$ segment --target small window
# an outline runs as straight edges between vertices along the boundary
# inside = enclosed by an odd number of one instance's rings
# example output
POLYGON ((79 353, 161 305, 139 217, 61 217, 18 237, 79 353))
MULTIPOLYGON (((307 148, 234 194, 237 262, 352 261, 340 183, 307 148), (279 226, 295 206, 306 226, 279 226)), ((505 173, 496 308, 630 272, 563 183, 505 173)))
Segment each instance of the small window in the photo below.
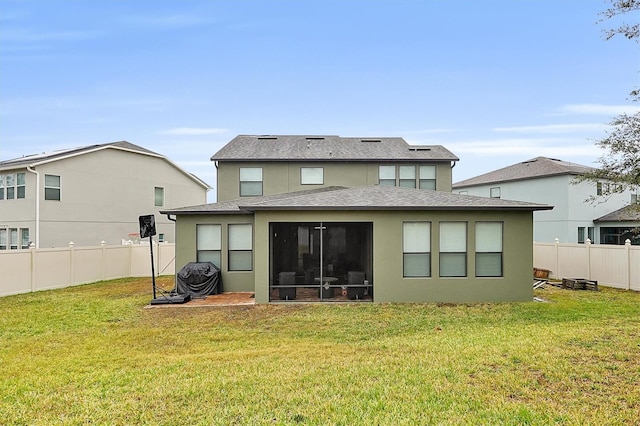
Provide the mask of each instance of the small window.
POLYGON ((29 229, 24 228, 20 230, 21 234, 21 248, 24 249, 28 249, 30 241, 29 240, 29 229))
POLYGON ((396 186, 396 166, 379 166, 379 185, 384 186, 396 186))
POLYGON ((468 195, 468 191, 466 190, 460 190, 458 193, 458 194, 463 195, 468 195))
POLYGON ((577 238, 577 242, 581 244, 585 243, 585 227, 578 227, 577 234, 578 232, 577 238))
POLYGON ((416 188, 416 170, 415 166, 399 166, 399 186, 403 187, 416 188))
POLYGON ((405 222, 403 225, 403 277, 431 277, 431 222, 405 222))
POLYGON ((228 226, 229 237, 228 242, 228 257, 228 271, 252 271, 252 224, 238 224, 228 226))
POLYGON ((467 222, 440 222, 440 243, 439 264, 441 277, 467 277, 467 222))
POLYGON ((436 166, 430 165, 426 166, 419 166, 419 189, 425 189, 436 190, 436 166))
POLYGON ((503 222, 476 222, 476 277, 503 277, 503 222))
POLYGON ((61 181, 60 176, 52 175, 45 175, 45 182, 44 186, 45 192, 45 200, 50 200, 61 201, 61 181))
POLYGON ((221 268, 221 225, 217 224, 196 224, 196 240, 197 262, 211 262, 219 268, 221 268))
POLYGON ((492 187, 494 188, 490 188, 490 197, 493 198, 501 198, 501 188, 499 187, 492 187))
POLYGON ((165 242, 165 235, 164 233, 160 233, 159 235, 158 233, 158 242, 165 242))
POLYGON ((588 235, 588 239, 593 243, 595 242, 594 237, 595 239, 595 227, 588 227, 587 229, 588 235))
POLYGON ((14 250, 18 249, 18 229, 14 228, 10 228, 12 229, 9 229, 10 239, 10 250, 14 250))
POLYGON ((7 250, 7 229, 0 229, 0 250, 7 250))
POLYGON ((239 172, 240 174, 240 196, 261 196, 263 193, 263 177, 262 168, 240 168, 239 172))
POLYGON ((324 185, 323 171, 323 167, 301 167, 300 172, 301 170, 301 185, 324 185))
POLYGON ((164 205, 164 188, 160 187, 155 187, 154 191, 155 195, 155 199, 154 206, 159 207, 165 206, 164 205))

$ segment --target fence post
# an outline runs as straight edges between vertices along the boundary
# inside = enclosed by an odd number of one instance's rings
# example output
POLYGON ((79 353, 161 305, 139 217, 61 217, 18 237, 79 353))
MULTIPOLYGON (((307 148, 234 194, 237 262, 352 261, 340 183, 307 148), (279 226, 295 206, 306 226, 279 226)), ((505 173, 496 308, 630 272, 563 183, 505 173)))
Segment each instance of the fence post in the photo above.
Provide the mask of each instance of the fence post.
POLYGON ((105 260, 105 249, 106 243, 104 240, 100 242, 101 248, 101 278, 104 282, 105 278, 105 267, 106 269, 105 260))
POLYGON ((70 258, 69 263, 69 284, 70 286, 74 285, 74 248, 75 244, 73 241, 69 242, 69 254, 70 258))
POLYGON ((556 278, 562 277, 561 276, 559 269, 559 238, 556 237, 554 240, 555 246, 554 244, 555 250, 555 266, 556 278))
POLYGON ((591 246, 591 241, 588 237, 585 242, 586 249, 587 253, 587 279, 590 280, 592 279, 591 275, 591 252, 590 254, 591 246))
POLYGON ((627 266, 626 270, 627 274, 627 290, 631 290, 631 252, 630 247, 631 249, 631 243, 630 239, 626 239, 625 241, 625 245, 627 266))
POLYGON ((36 247, 35 243, 31 242, 29 246, 31 258, 30 266, 31 264, 30 279, 30 292, 34 292, 34 287, 36 279, 36 247))

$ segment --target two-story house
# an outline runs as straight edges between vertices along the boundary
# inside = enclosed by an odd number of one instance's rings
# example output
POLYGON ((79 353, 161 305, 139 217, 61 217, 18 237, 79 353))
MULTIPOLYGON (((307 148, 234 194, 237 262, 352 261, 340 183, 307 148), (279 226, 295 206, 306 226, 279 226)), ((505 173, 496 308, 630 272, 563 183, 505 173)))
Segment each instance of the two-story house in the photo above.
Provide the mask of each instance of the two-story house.
POLYGON ((603 182, 578 181, 575 179, 593 168, 552 158, 538 157, 455 183, 453 189, 455 193, 555 205, 553 211, 535 211, 534 216, 534 240, 540 242, 553 242, 557 237, 560 242, 583 243, 588 239, 593 243, 622 244, 629 237, 635 245, 640 243, 637 235, 631 231, 640 225, 637 212, 625 206, 638 201, 637 191, 626 191, 599 198, 609 183, 603 182))
POLYGON ((346 138, 335 136, 237 136, 212 157, 218 171, 218 203, 162 210, 177 222, 176 263, 178 267, 192 261, 211 261, 221 269, 225 291, 252 291, 257 302, 360 300, 382 302, 531 300, 532 294, 532 212, 553 208, 546 205, 451 194, 452 168, 458 158, 442 146, 411 146, 401 138, 346 138))
POLYGON ((21 157, 0 162, 0 250, 25 249, 32 243, 38 248, 67 246, 71 242, 78 246, 96 246, 103 241, 108 244, 119 244, 139 230, 138 219, 139 215, 156 214, 158 218, 156 225, 160 240, 174 241, 174 224, 158 213, 162 209, 206 202, 206 196, 210 187, 204 182, 181 168, 166 157, 126 141, 122 141, 21 157))

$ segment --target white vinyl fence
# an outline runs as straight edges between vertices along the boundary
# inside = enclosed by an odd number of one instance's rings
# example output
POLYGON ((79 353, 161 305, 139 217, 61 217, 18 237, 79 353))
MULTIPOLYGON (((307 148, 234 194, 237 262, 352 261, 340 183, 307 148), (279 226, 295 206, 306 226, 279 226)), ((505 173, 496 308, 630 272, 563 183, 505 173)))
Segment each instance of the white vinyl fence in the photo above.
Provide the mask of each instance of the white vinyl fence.
POLYGON ((584 244, 566 244, 557 242, 553 243, 534 243, 534 267, 550 270, 550 277, 559 279, 566 278, 582 278, 592 280, 597 280, 599 285, 624 289, 640 291, 640 246, 632 246, 628 239, 626 245, 608 245, 592 244, 588 241, 584 244))
MULTIPOLYGON (((10 250, 0 252, 0 296, 32 292, 36 291, 61 288, 104 280, 129 277, 151 277, 151 256, 149 243, 113 246, 76 247, 72 244, 65 248, 10 250)), ((153 243, 154 269, 156 275, 171 275, 175 273, 175 243, 153 243)))

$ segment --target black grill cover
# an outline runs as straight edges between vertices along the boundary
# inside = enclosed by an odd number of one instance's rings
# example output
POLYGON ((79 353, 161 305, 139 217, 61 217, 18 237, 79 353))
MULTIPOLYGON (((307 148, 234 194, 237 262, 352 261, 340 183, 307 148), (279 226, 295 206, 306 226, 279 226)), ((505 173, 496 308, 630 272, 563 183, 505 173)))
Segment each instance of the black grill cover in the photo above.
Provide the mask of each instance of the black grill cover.
POLYGON ((193 297, 203 296, 222 293, 222 283, 220 269, 210 262, 190 262, 183 267, 178 273, 176 278, 177 290, 179 294, 187 294, 193 297))

